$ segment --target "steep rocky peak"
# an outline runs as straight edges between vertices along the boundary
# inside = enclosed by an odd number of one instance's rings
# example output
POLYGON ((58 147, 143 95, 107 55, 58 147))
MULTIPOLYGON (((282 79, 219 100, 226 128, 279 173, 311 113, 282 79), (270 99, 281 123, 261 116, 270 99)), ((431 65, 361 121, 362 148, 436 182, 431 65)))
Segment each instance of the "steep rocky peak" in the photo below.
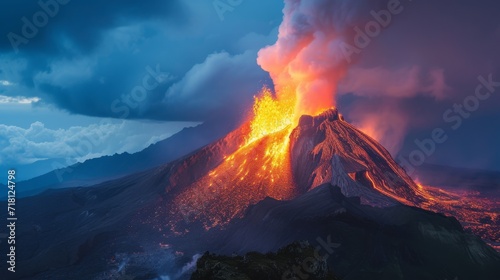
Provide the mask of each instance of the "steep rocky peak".
POLYGON ((339 121, 344 121, 343 117, 339 112, 337 108, 332 108, 316 116, 304 115, 300 117, 298 126, 301 127, 312 127, 317 126, 322 123, 326 121, 330 122, 339 121))

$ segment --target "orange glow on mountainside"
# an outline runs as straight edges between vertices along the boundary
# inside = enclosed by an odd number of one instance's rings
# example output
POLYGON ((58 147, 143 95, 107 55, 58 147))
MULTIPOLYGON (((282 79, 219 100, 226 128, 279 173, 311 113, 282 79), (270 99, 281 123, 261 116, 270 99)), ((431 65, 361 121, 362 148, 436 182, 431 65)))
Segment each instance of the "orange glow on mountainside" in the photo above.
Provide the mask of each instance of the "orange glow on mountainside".
MULTIPOLYGON (((206 175, 189 186, 187 191, 176 198, 174 205, 182 205, 182 209, 173 209, 174 212, 180 211, 186 220, 197 220, 202 222, 206 230, 216 226, 224 226, 234 218, 241 216, 247 207, 269 197, 281 200, 293 198, 296 194, 291 172, 289 148, 290 142, 290 134, 295 125, 294 107, 295 101, 294 94, 290 92, 283 94, 281 98, 273 96, 269 89, 263 88, 260 94, 256 96, 253 108, 253 118, 249 121, 250 127, 245 143, 235 152, 225 157, 222 163, 206 175)), ((178 221, 172 221, 170 225, 176 232, 181 233, 183 229, 177 228, 178 221)))
MULTIPOLYGON (((289 141, 289 133, 286 129, 276 133, 265 136, 242 147, 232 154, 226 157, 222 163, 203 177, 192 184, 181 194, 175 199, 173 205, 180 205, 179 209, 171 209, 172 214, 181 212, 183 220, 190 221, 196 220, 202 222, 206 230, 216 226, 224 226, 234 218, 241 217, 249 206, 269 197, 281 200, 292 199, 296 194, 290 168, 290 160, 288 151, 289 141)), ((178 228, 178 221, 169 222, 175 232, 182 233, 182 228, 178 228)))
MULTIPOLYGON (((292 175, 290 153, 290 135, 298 123, 299 118, 306 112, 313 112, 304 108, 303 103, 300 107, 295 87, 282 87, 275 95, 265 86, 255 98, 252 116, 248 122, 250 128, 244 142, 237 151, 224 157, 223 162, 204 176, 190 185, 186 190, 175 199, 174 205, 181 205, 182 209, 171 209, 172 212, 181 212, 185 220, 195 220, 202 221, 204 228, 209 229, 216 226, 224 226, 234 218, 241 216, 247 207, 269 197, 281 200, 290 199, 297 195, 297 190, 292 175)), ((179 220, 169 223, 175 232, 181 233, 182 229, 177 227, 179 220)), ((320 113, 329 106, 315 106, 313 111, 318 109, 317 113, 320 113)), ((323 100, 317 99, 314 104, 320 104, 323 100)), ((328 100, 325 104, 332 104, 328 100)))

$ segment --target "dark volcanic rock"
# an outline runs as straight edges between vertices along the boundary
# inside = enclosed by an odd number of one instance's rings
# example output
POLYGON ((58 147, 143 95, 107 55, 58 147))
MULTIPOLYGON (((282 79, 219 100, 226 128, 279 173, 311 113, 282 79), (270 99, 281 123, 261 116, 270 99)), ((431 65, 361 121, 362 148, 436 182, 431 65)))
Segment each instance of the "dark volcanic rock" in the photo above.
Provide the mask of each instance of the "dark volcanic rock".
POLYGON ((250 208, 245 217, 232 223, 224 230, 214 234, 219 242, 213 248, 219 247, 218 253, 230 254, 234 252, 241 254, 251 251, 265 252, 274 251, 296 240, 308 240, 312 246, 321 248, 320 254, 326 257, 330 268, 342 279, 404 279, 408 280, 437 279, 500 279, 500 257, 497 252, 487 245, 479 238, 464 231, 458 221, 454 218, 403 205, 382 208, 359 204, 359 200, 345 197, 338 188, 329 184, 325 184, 291 201, 281 201, 267 199, 250 208))
POLYGON ((296 242, 281 249, 276 253, 261 254, 256 252, 248 253, 244 257, 238 256, 233 257, 219 256, 206 253, 197 261, 197 269, 192 275, 191 280, 252 280, 254 279, 265 280, 299 279, 322 280, 337 280, 333 273, 329 271, 325 258, 317 258, 316 249, 307 242, 296 242))

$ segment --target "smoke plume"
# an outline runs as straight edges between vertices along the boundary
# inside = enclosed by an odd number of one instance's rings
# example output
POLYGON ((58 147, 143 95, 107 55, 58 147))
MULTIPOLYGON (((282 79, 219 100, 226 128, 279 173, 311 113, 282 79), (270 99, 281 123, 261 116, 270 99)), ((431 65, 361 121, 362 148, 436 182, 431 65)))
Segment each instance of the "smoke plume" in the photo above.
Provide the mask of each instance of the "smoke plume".
MULTIPOLYGON (((292 94, 295 102, 295 122, 302 114, 315 115, 335 106, 338 95, 347 94, 367 99, 385 99, 381 104, 367 108, 361 104, 350 106, 352 110, 344 112, 348 118, 363 131, 385 145, 392 153, 396 153, 400 148, 410 125, 409 115, 399 108, 399 102, 421 95, 441 100, 447 98, 450 89, 446 83, 443 68, 423 69, 417 66, 399 67, 388 67, 384 65, 376 65, 366 68, 359 65, 370 42, 378 40, 377 36, 383 32, 404 10, 406 2, 394 0, 353 1, 347 0, 285 0, 284 17, 279 29, 278 39, 274 45, 261 49, 258 55, 258 64, 269 73, 274 83, 277 99, 289 100, 292 94)), ((390 63, 388 58, 384 63, 390 63)))
POLYGON ((294 92, 296 102, 295 115, 299 116, 303 114, 317 114, 335 105, 335 95, 337 84, 344 76, 350 64, 342 51, 349 39, 355 25, 363 21, 369 13, 366 1, 328 0, 285 0, 284 15, 283 21, 279 28, 278 40, 274 45, 261 49, 258 56, 258 64, 265 70, 269 72, 273 80, 278 97, 285 92, 294 92))

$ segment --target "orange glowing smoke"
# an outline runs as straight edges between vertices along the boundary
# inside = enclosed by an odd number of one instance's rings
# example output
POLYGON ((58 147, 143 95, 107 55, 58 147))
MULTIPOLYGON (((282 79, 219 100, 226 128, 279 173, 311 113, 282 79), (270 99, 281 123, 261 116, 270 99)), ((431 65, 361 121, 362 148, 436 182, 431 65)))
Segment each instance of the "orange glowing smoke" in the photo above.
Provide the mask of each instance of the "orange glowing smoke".
MULTIPOLYGON (((356 124, 356 128, 361 131, 365 134, 374 139, 378 142, 381 143, 384 135, 382 130, 377 128, 377 121, 376 121, 372 119, 368 119, 358 124, 356 124)), ((385 145, 383 147, 387 148, 385 145)))
POLYGON ((290 135, 302 115, 317 115, 335 106, 335 93, 338 81, 343 77, 348 65, 343 56, 339 55, 338 45, 343 39, 345 31, 335 24, 334 16, 342 16, 342 10, 339 6, 336 13, 325 13, 323 8, 333 9, 326 1, 319 5, 310 5, 293 1, 285 1, 284 17, 279 29, 278 39, 274 45, 265 47, 259 51, 257 61, 263 69, 269 72, 274 84, 275 94, 266 88, 256 97, 253 112, 253 117, 250 121, 250 132, 243 150, 249 146, 261 143, 265 143, 263 159, 258 162, 263 164, 259 173, 255 174, 247 172, 251 167, 246 166, 248 162, 239 158, 241 150, 228 157, 228 161, 243 162, 241 174, 249 174, 242 181, 249 177, 254 181, 267 182, 274 186, 276 174, 280 174, 280 179, 290 184, 291 178, 289 147, 290 135), (317 18, 323 16, 328 17, 323 20, 317 18), (323 24, 327 22, 332 24, 323 24))
POLYGON ((268 71, 274 83, 278 98, 292 93, 295 97, 294 112, 295 122, 302 115, 317 115, 335 106, 335 95, 339 80, 344 77, 348 64, 340 46, 345 41, 351 22, 350 12, 341 5, 337 5, 331 1, 322 1, 312 4, 306 1, 285 1, 284 16, 279 29, 278 39, 274 45, 265 47, 259 51, 257 62, 264 70, 268 71))
POLYGON ((295 122, 303 115, 317 115, 335 106, 334 98, 337 82, 344 71, 333 71, 333 69, 329 69, 328 74, 322 73, 322 69, 313 64, 313 62, 305 61, 307 59, 298 53, 294 60, 288 65, 278 65, 283 62, 276 60, 273 46, 260 51, 258 61, 263 69, 269 71, 274 83, 276 90, 278 99, 294 100, 293 109, 294 120, 295 122))

